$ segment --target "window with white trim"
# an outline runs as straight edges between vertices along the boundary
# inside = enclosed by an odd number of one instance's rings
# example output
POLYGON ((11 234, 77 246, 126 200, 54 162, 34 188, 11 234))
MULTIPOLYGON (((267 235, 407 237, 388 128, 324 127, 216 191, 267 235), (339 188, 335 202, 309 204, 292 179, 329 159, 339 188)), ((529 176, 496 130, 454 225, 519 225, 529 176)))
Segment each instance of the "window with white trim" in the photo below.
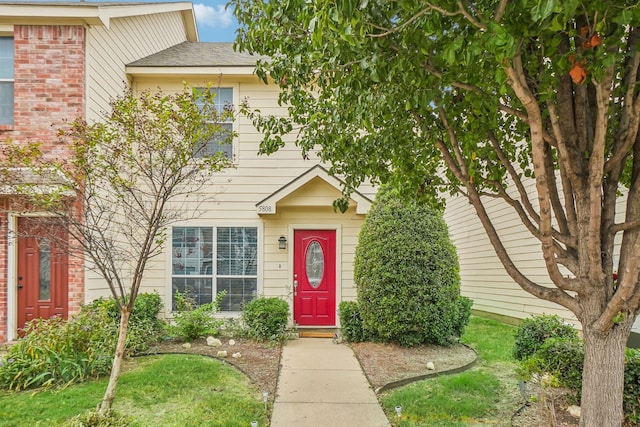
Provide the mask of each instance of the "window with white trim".
POLYGON ((237 312, 242 310, 244 304, 257 296, 257 271, 258 231, 256 227, 174 227, 172 231, 172 304, 175 309, 175 294, 179 292, 192 299, 199 305, 211 302, 217 293, 227 291, 221 303, 221 311, 237 312))
MULTIPOLYGON (((216 154, 214 153, 223 152, 227 158, 233 159, 233 145, 229 137, 233 130, 233 123, 231 118, 228 113, 233 110, 233 88, 223 87, 219 88, 211 88, 210 91, 215 94, 213 101, 217 113, 220 120, 209 122, 217 124, 221 130, 207 142, 205 150, 200 152, 198 156, 216 154)), ((197 100, 197 105, 202 106, 202 100, 197 100)))
POLYGON ((14 43, 12 37, 0 37, 0 125, 12 125, 14 120, 14 43))

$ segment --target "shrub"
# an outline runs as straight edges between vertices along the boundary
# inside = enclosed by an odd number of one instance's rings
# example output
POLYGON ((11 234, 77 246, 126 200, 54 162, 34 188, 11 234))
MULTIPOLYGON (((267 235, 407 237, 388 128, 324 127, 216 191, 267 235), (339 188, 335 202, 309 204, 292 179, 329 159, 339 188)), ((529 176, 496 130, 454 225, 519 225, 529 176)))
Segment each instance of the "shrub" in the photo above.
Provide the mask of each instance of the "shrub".
POLYGON ((625 415, 630 422, 636 424, 640 424, 640 349, 627 349, 625 363, 624 388, 623 402, 625 415))
MULTIPOLYGON (((156 292, 152 293, 142 293, 137 296, 134 307, 129 319, 126 348, 129 353, 134 354, 139 353, 148 349, 149 343, 157 342, 164 332, 165 328, 165 322, 158 317, 163 305, 160 295, 156 292)), ((112 319, 116 326, 116 331, 119 326, 120 318, 120 312, 113 298, 100 298, 95 300, 91 303, 83 307, 83 310, 104 310, 108 316, 112 319)))
POLYGON ((287 302, 279 298, 256 298, 246 304, 243 309, 242 316, 244 322, 247 328, 247 332, 250 337, 258 340, 273 341, 282 341, 286 336, 286 331, 289 315, 289 306, 287 302))
MULTIPOLYGON (((526 349, 530 348, 534 342, 542 342, 534 353, 523 358, 519 372, 524 379, 529 379, 534 375, 550 374, 557 378, 560 386, 567 388, 574 392, 576 399, 580 400, 582 385, 582 376, 584 356, 584 345, 574 329, 563 323, 555 316, 536 316, 523 327, 528 332, 520 335, 526 349), (545 330, 550 337, 545 340, 538 337, 545 335, 540 332, 545 330), (559 329, 554 328, 560 325, 559 329)), ((627 348, 625 356, 625 362, 623 399, 624 413, 627 420, 634 425, 640 423, 640 350, 627 348)))
POLYGON ((67 384, 106 374, 110 371, 117 338, 117 328, 104 310, 83 310, 77 315, 68 320, 57 317, 49 319, 34 319, 25 326, 24 335, 10 350, 0 365, 0 387, 8 389, 19 390, 27 388, 67 384))
POLYGON ((342 301, 339 306, 339 313, 341 325, 341 333, 344 339, 351 342, 357 342, 366 341, 367 337, 363 327, 362 320, 358 303, 354 301, 342 301))
POLYGON ((178 292, 174 296, 177 311, 174 314, 174 320, 176 325, 173 329, 176 336, 189 341, 205 336, 218 334, 224 322, 224 319, 218 319, 214 317, 219 310, 219 306, 221 299, 225 296, 225 292, 218 293, 214 301, 198 306, 194 299, 178 292))
POLYGON ((522 365, 522 372, 525 378, 529 378, 533 375, 539 375, 550 374, 557 378, 560 386, 567 388, 573 391, 579 400, 581 393, 584 352, 583 341, 576 336, 574 337, 555 337, 547 339, 533 355, 525 360, 522 365))
POLYGON ((130 418, 123 416, 112 410, 104 414, 97 410, 92 410, 79 415, 65 423, 65 427, 126 427, 130 425, 130 418))
POLYGON ((357 285, 359 307, 365 333, 374 340, 409 346, 425 343, 448 345, 456 341, 463 332, 470 315, 471 300, 460 295, 459 265, 455 248, 450 240, 447 227, 440 211, 425 204, 403 201, 387 190, 383 190, 379 194, 366 219, 359 236, 354 265, 354 278, 357 285))
POLYGON ((578 338, 577 332, 572 326, 565 323, 556 315, 543 315, 539 316, 534 316, 523 321, 516 330, 513 351, 514 358, 518 360, 523 360, 533 355, 544 343, 548 338, 566 338, 573 339, 578 338))

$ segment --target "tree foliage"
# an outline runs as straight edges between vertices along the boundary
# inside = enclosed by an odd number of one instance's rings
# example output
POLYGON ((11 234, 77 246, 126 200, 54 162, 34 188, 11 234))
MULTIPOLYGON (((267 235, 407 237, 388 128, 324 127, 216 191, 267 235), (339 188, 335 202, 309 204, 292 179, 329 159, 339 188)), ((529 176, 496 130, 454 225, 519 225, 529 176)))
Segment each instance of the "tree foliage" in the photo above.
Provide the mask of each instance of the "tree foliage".
POLYGON ((354 264, 354 278, 358 291, 358 306, 365 335, 374 340, 397 343, 404 346, 423 344, 449 345, 455 343, 462 334, 470 316, 471 300, 460 295, 460 281, 458 259, 441 212, 425 204, 406 202, 387 190, 381 190, 367 217, 359 235, 354 264))
POLYGON ((586 344, 582 424, 593 426, 618 425, 621 418, 623 346, 640 306, 640 204, 639 71, 640 9, 636 1, 565 0, 400 1, 372 0, 258 2, 250 0, 232 0, 240 25, 237 47, 269 57, 258 64, 258 76, 275 81, 282 89, 280 101, 289 108, 289 118, 276 118, 249 112, 256 126, 266 134, 261 150, 267 154, 284 146, 284 134, 292 133, 303 151, 317 151, 321 159, 332 164, 332 172, 346 175, 346 194, 368 177, 377 182, 400 181, 412 193, 445 189, 469 200, 506 271, 523 289, 537 297, 554 302, 572 311, 582 324, 586 344), (549 278, 543 282, 524 274, 505 246, 483 204, 495 198, 505 201, 540 245, 549 278), (614 360, 607 374, 598 370, 604 357, 614 360))

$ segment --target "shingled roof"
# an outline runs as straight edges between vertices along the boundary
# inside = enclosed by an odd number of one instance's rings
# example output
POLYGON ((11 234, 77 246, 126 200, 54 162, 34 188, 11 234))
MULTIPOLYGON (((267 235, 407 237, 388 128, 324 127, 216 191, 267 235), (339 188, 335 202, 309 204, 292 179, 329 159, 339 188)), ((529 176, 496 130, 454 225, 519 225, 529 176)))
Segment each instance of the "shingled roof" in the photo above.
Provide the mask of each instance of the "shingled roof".
POLYGON ((129 67, 202 67, 239 66, 255 66, 259 57, 243 52, 236 52, 233 48, 233 43, 215 42, 189 42, 187 41, 128 64, 129 67))

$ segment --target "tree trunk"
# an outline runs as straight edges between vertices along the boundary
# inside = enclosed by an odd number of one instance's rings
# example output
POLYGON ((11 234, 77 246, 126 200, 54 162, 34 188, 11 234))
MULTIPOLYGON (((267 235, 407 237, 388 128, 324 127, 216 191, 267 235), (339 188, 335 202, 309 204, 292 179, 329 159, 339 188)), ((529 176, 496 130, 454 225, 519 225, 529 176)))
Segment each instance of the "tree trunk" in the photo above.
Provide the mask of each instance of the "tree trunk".
POLYGON ((606 333, 600 333, 585 325, 583 330, 585 346, 585 354, 582 385, 581 414, 580 427, 621 427, 623 420, 623 398, 625 349, 632 323, 626 320, 606 333))
POLYGON ((120 311, 121 317, 120 322, 118 339, 112 367, 109 380, 103 399, 100 409, 101 414, 107 414, 111 409, 115 397, 117 385, 120 376, 122 363, 124 356, 126 344, 126 339, 130 313, 129 309, 125 304, 120 311))

